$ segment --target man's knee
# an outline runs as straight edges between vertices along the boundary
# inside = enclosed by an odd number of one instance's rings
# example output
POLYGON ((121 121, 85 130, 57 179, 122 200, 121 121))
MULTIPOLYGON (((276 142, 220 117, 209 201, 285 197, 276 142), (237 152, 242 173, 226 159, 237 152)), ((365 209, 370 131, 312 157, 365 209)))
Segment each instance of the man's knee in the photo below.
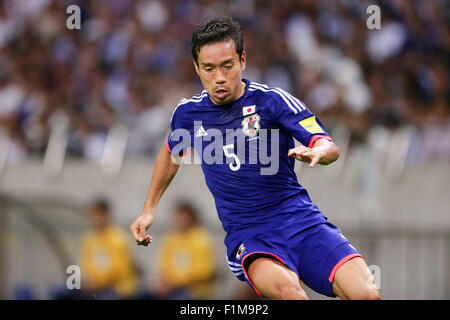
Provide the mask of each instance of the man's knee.
POLYGON ((355 296, 351 298, 353 299, 356 300, 379 300, 382 298, 378 289, 364 289, 366 290, 361 290, 355 294, 355 296))
POLYGON ((378 289, 374 287, 359 287, 357 288, 353 288, 352 290, 348 290, 345 294, 346 299, 357 300, 379 300, 382 298, 378 289))
POLYGON ((275 298, 273 299, 286 300, 309 300, 309 299, 305 293, 300 287, 301 286, 285 285, 281 285, 276 287, 275 292, 275 298))

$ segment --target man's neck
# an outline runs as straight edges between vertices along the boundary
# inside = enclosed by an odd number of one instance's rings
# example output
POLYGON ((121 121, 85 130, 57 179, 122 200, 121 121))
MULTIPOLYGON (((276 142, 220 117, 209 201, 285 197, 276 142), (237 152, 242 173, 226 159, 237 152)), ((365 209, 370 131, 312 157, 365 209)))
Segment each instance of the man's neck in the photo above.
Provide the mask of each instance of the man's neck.
POLYGON ((242 80, 241 80, 239 88, 239 92, 238 96, 234 99, 232 100, 234 101, 230 103, 232 103, 237 100, 241 98, 245 93, 246 87, 246 82, 242 80))

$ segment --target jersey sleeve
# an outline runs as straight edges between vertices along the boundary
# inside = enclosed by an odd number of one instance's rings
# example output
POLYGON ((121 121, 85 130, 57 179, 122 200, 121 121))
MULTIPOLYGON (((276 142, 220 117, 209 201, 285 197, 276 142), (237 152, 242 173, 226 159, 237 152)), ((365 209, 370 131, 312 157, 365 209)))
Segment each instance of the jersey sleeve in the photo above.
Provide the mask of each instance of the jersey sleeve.
POLYGON ((172 115, 170 123, 170 127, 171 131, 166 141, 166 148, 175 156, 184 156, 188 154, 188 149, 191 145, 190 140, 190 136, 188 128, 183 120, 182 110, 179 109, 180 103, 175 109, 172 115))
POLYGON ((303 102, 284 91, 279 88, 277 94, 274 98, 275 102, 272 106, 275 121, 277 122, 281 129, 285 130, 305 146, 311 148, 317 140, 322 138, 331 141, 333 141, 318 118, 309 110, 303 102))

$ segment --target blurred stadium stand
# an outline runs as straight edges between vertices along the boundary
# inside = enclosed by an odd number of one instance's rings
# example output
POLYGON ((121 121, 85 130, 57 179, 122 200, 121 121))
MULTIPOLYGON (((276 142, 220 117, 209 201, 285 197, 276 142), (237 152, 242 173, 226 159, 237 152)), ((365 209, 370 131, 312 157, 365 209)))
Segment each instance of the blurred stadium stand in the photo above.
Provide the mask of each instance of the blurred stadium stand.
MULTIPOLYGON (((189 46, 190 34, 197 23, 216 16, 230 14, 242 23, 249 60, 245 77, 290 91, 305 102, 326 126, 342 151, 340 160, 329 167, 311 170, 296 163, 299 179, 330 220, 338 225, 370 263, 381 267, 381 291, 384 298, 401 299, 450 299, 450 234, 449 202, 450 176, 450 80, 448 71, 450 3, 444 0, 415 1, 211 0, 114 0, 92 1, 39 0, 25 1, 6 0, 0 2, 0 297, 11 299, 15 296, 47 299, 49 286, 65 282, 67 265, 77 264, 80 236, 88 226, 82 207, 100 193, 113 201, 117 221, 126 229, 139 213, 149 184, 155 154, 164 143, 171 113, 180 98, 192 96, 202 88, 192 65, 189 46), (370 31, 366 27, 366 8, 370 3, 381 6, 382 29, 370 31), (82 30, 66 29, 66 7, 71 4, 80 5, 82 14, 82 30)), ((216 236, 217 262, 223 262, 214 298, 233 297, 233 276, 225 264, 224 234, 199 167, 186 165, 180 171, 162 200, 152 232, 155 247, 141 248, 134 246, 134 254, 144 273, 144 281, 150 284, 155 275, 152 260, 156 255, 158 238, 168 229, 167 214, 178 196, 189 197, 200 207, 205 223, 216 236)))
POLYGON ((450 159, 450 144, 448 55, 450 43, 447 23, 449 15, 449 1, 370 1, 344 0, 328 1, 206 0, 136 1, 124 0, 92 1, 36 0, 31 2, 6 0, 0 4, 0 121, 2 129, 0 148, 8 144, 7 162, 18 162, 28 154, 58 154, 54 146, 67 146, 68 155, 84 157, 95 162, 101 162, 109 134, 118 122, 127 128, 127 142, 125 153, 127 157, 150 156, 157 151, 166 132, 170 115, 180 98, 189 97, 202 88, 193 68, 189 48, 190 34, 197 23, 220 14, 231 14, 242 23, 249 60, 245 76, 252 80, 283 88, 303 100, 326 124, 330 130, 340 123, 348 129, 351 145, 367 141, 371 128, 386 128, 388 136, 405 127, 411 127, 410 134, 415 148, 408 155, 408 160, 420 162, 450 159), (68 16, 65 9, 70 4, 79 4, 82 13, 81 30, 67 30, 65 23, 68 16), (382 8, 381 30, 366 29, 367 6, 374 3, 382 8))

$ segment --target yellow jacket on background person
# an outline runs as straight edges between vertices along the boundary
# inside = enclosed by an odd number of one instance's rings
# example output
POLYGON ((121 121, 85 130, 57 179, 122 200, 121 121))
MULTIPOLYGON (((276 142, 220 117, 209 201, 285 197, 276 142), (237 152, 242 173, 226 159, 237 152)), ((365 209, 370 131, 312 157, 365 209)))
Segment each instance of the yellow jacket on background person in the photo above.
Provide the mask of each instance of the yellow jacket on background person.
POLYGON ((99 231, 95 230, 88 232, 83 238, 81 252, 81 273, 91 287, 95 290, 102 290, 108 288, 112 288, 122 297, 127 297, 134 294, 137 286, 137 275, 132 262, 128 241, 125 233, 121 228, 114 226, 108 226, 103 230, 99 231))
POLYGON ((215 271, 215 255, 212 244, 212 239, 206 230, 198 225, 185 232, 175 231, 171 231, 165 236, 161 245, 158 262, 159 272, 167 283, 173 287, 186 287, 194 299, 207 299, 211 297, 212 291, 213 278, 215 271))

